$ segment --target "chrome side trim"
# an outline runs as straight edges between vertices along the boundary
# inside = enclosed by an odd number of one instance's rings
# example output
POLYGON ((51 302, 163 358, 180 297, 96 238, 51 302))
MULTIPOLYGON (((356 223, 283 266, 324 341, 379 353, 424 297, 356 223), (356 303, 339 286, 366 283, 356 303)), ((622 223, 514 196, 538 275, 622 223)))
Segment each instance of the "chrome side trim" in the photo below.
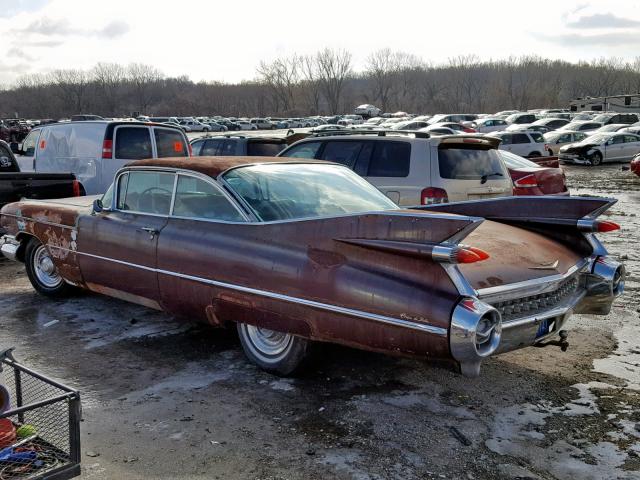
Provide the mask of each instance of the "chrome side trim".
POLYGON ((14 218, 20 220, 31 221, 36 222, 47 225, 69 229, 76 229, 76 226, 65 225, 44 220, 39 219, 35 219, 31 217, 20 216, 6 213, 2 213, 2 217, 3 216, 14 218))
MULTIPOLYGON (((307 306, 313 308, 347 315, 399 327, 407 328, 430 334, 447 337, 447 329, 428 324, 419 323, 363 311, 291 296, 278 293, 204 278, 176 272, 145 266, 124 261, 82 252, 73 252, 81 255, 157 273, 228 289, 307 306)), ((49 247, 70 252, 71 250, 49 244, 49 247)))

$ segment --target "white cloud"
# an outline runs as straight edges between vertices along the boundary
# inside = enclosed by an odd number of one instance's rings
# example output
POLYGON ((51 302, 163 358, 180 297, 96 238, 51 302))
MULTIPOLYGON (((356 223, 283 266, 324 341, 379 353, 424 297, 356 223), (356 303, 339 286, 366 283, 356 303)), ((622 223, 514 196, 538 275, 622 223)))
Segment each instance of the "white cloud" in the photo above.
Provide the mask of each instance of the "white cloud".
MULTIPOLYGON (((98 62, 147 63, 172 76, 187 75, 194 80, 238 81, 253 78, 258 61, 292 53, 309 54, 325 47, 344 48, 352 52, 357 69, 362 67, 369 52, 382 48, 406 51, 438 64, 458 55, 475 54, 484 59, 533 54, 572 61, 610 55, 631 57, 637 55, 637 42, 614 42, 592 35, 590 30, 582 29, 579 36, 568 23, 602 21, 602 15, 612 12, 620 19, 640 20, 640 3, 621 0, 568 1, 541 0, 526 7, 507 0, 480 2, 476 0, 459 0, 455 3, 408 0, 397 4, 384 0, 327 0, 314 4, 303 3, 298 0, 224 2, 204 0, 191 0, 187 3, 170 0, 110 0, 106 2, 79 0, 0 0, 0 12, 5 5, 5 18, 0 18, 0 36, 22 52, 31 72, 41 72, 59 68, 90 68, 98 62)), ((0 83, 16 80, 16 70, 0 70, 0 83)))

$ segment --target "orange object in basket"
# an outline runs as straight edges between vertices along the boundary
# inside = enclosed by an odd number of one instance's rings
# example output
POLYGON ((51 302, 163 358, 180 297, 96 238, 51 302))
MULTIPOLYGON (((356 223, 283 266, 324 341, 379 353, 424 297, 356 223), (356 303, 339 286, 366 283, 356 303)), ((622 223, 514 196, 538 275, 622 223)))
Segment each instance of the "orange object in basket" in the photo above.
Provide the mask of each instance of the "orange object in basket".
POLYGON ((9 446, 16 442, 16 429, 11 420, 7 419, 0 419, 0 448, 4 448, 9 446))

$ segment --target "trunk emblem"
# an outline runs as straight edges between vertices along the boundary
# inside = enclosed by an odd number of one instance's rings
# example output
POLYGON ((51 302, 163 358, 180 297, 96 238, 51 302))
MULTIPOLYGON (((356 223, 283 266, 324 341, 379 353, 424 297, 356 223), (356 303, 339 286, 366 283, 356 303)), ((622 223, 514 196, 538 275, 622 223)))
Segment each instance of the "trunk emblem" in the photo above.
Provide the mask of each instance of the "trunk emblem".
POLYGON ((557 269, 559 262, 559 260, 554 261, 556 262, 544 263, 540 264, 539 266, 529 267, 529 269, 544 270, 553 270, 557 269))

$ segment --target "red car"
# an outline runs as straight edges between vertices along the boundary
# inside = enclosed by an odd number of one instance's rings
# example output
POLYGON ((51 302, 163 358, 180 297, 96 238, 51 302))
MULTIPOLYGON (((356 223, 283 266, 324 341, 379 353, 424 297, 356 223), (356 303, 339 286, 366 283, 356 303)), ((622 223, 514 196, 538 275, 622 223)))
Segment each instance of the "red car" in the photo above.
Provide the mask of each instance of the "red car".
POLYGON ((630 166, 631 171, 637 175, 640 176, 640 154, 637 154, 632 160, 630 166))
POLYGON ((555 168, 543 167, 531 161, 510 152, 500 150, 499 152, 510 173, 514 186, 513 195, 569 195, 564 172, 561 168, 555 168))

